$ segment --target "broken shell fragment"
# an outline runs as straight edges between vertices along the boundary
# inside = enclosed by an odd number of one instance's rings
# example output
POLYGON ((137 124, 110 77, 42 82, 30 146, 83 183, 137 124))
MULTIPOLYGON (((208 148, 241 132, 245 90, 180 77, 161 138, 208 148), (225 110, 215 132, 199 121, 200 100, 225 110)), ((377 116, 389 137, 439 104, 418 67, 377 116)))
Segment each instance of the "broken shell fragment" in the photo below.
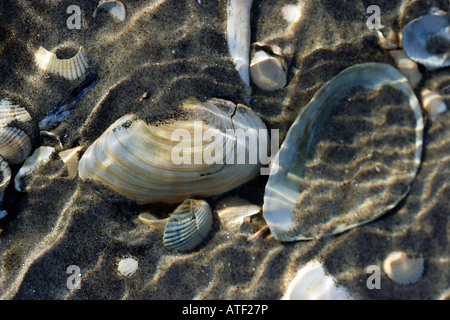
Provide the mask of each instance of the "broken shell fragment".
POLYGON ((413 19, 404 28, 402 34, 402 40, 403 48, 407 55, 413 60, 425 66, 427 69, 432 70, 450 65, 450 16, 447 14, 432 14, 413 19))
POLYGON ((316 239, 326 235, 337 234, 374 220, 396 206, 406 195, 421 163, 424 124, 421 107, 406 78, 390 65, 378 63, 364 63, 345 69, 323 86, 303 109, 289 130, 272 165, 264 197, 263 214, 273 236, 279 241, 290 241, 316 239))
POLYGON ((88 62, 84 48, 80 46, 78 53, 70 59, 59 59, 56 54, 51 52, 47 50, 41 46, 38 50, 35 55, 35 62, 39 69, 46 73, 53 73, 61 76, 69 80, 73 80, 78 78, 82 76, 86 71, 88 67, 88 62))
POLYGON ((36 149, 32 155, 26 159, 23 165, 15 177, 14 181, 15 183, 15 189, 20 192, 26 192, 28 187, 26 183, 25 184, 25 179, 36 170, 41 167, 48 163, 51 159, 52 154, 55 152, 55 149, 51 147, 47 147, 43 146, 36 149))
POLYGON ((439 115, 447 110, 447 107, 443 98, 438 92, 429 90, 429 89, 424 88, 421 92, 422 105, 424 109, 427 113, 432 121, 436 120, 439 115))
POLYGON ((282 298, 282 300, 354 300, 343 287, 337 286, 335 279, 330 275, 326 274, 324 267, 320 262, 313 260, 308 263, 299 270, 293 280, 289 284, 285 293, 282 298))
POLYGON ((139 203, 163 202, 178 203, 190 197, 217 195, 232 189, 254 178, 261 167, 257 156, 260 148, 264 149, 259 140, 269 141, 265 125, 255 112, 242 105, 235 105, 228 101, 217 99, 202 102, 190 97, 181 106, 188 118, 184 120, 179 119, 156 126, 148 124, 131 114, 123 116, 114 123, 86 150, 79 163, 79 176, 83 179, 92 179, 139 203))
POLYGON ((2 195, 3 198, 3 193, 8 186, 10 182, 11 178, 11 171, 9 166, 7 162, 1 157, 0 158, 0 192, 2 195))
POLYGON ((75 178, 77 176, 78 170, 79 158, 79 154, 84 148, 84 146, 79 146, 77 147, 59 152, 59 156, 65 164, 68 172, 68 178, 71 179, 75 178))
POLYGON ((122 277, 127 278, 131 277, 137 270, 138 268, 138 260, 132 257, 127 257, 120 260, 117 267, 119 273, 122 277))
POLYGON ((267 52, 262 50, 258 50, 254 55, 251 61, 250 66, 250 73, 252 81, 260 88, 267 91, 274 91, 280 89, 286 85, 286 68, 284 60, 282 57, 273 54, 271 55, 267 52))
POLYGON ((4 127, 0 129, 0 155, 10 164, 18 164, 24 161, 31 151, 32 145, 30 138, 25 132, 19 129, 12 127, 4 127))
POLYGON ((261 206, 255 205, 244 199, 236 197, 231 197, 225 199, 218 204, 215 210, 219 217, 222 222, 242 222, 244 218, 257 214, 261 211, 261 206))
POLYGON ((403 252, 392 252, 385 260, 383 266, 384 270, 390 279, 399 284, 404 285, 416 283, 422 276, 424 269, 424 258, 416 256, 403 252))
POLYGON ((164 230, 165 227, 169 218, 163 219, 159 219, 153 215, 149 213, 143 213, 138 216, 138 217, 141 222, 150 227, 159 230, 164 230))
POLYGON ((94 19, 95 18, 98 10, 103 10, 107 11, 110 15, 116 18, 121 21, 124 21, 126 17, 126 10, 124 5, 121 1, 111 0, 104 0, 100 1, 95 10, 93 14, 94 19))
POLYGON ((163 242, 166 248, 181 251, 185 251, 193 249, 204 240, 211 230, 212 226, 212 213, 209 204, 203 200, 186 199, 171 215, 165 227, 163 242))

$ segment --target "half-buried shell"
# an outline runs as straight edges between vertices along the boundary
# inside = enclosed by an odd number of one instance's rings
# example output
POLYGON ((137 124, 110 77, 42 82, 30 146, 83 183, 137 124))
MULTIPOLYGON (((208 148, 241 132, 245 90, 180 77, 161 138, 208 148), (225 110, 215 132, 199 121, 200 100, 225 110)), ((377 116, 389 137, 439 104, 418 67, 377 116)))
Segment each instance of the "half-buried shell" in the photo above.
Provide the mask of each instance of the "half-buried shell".
POLYGON ((124 5, 121 1, 113 0, 103 0, 101 1, 100 1, 95 10, 93 14, 94 19, 95 18, 98 10, 104 10, 108 12, 111 15, 121 21, 124 21, 126 16, 126 10, 124 5))
POLYGON ((81 77, 86 71, 88 67, 88 62, 84 48, 80 46, 78 53, 70 59, 59 59, 56 54, 47 50, 41 46, 38 50, 35 55, 35 62, 39 69, 46 73, 53 73, 61 76, 69 80, 73 80, 81 77))
POLYGON ((3 198, 3 193, 8 186, 10 182, 11 178, 11 171, 7 162, 1 157, 0 158, 0 195, 1 193, 0 199, 0 203, 3 198))
POLYGON ((390 279, 399 284, 403 285, 412 284, 418 281, 422 276, 424 269, 424 258, 403 252, 397 251, 388 255, 383 264, 384 270, 390 279))
POLYGON ((262 136, 268 142, 266 127, 256 113, 242 105, 236 105, 224 100, 215 99, 205 102, 190 98, 183 103, 182 108, 186 113, 188 118, 175 120, 157 126, 148 124, 131 114, 123 116, 114 123, 86 150, 79 163, 79 176, 83 179, 92 179, 98 181, 125 196, 135 200, 139 203, 164 202, 178 203, 191 197, 218 195, 254 178, 258 173, 260 166, 258 158, 259 148, 267 150, 260 140, 262 136))
POLYGON ((170 217, 165 227, 163 241, 166 248, 181 251, 185 251, 193 249, 204 240, 211 230, 212 226, 212 213, 209 204, 203 200, 186 199, 182 204, 177 207, 170 217))
POLYGON ((353 66, 341 72, 321 88, 303 109, 289 130, 271 168, 274 174, 270 175, 265 192, 263 210, 264 217, 274 237, 282 241, 292 241, 319 238, 325 235, 337 234, 375 219, 396 206, 405 196, 421 162, 424 124, 420 105, 406 78, 394 68, 386 64, 368 63, 353 66))

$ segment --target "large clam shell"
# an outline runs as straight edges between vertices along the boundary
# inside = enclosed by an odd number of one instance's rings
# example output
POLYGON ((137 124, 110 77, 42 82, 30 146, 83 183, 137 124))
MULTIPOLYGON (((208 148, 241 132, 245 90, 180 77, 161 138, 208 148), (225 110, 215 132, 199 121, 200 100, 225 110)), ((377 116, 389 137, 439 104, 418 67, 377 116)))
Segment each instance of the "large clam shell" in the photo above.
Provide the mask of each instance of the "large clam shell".
POLYGON ((253 178, 257 175, 260 166, 257 159, 250 159, 256 154, 261 134, 268 140, 266 127, 256 113, 244 106, 217 99, 203 102, 190 98, 183 103, 182 108, 190 118, 159 125, 149 125, 132 115, 125 115, 112 124, 86 151, 79 162, 79 176, 83 179, 95 179, 119 193, 140 203, 146 203, 162 201, 175 203, 191 197, 216 195, 229 190, 253 178), (246 144, 246 137, 238 133, 239 128, 252 142, 246 144), (221 139, 209 139, 208 133, 221 139), (212 162, 208 155, 215 155, 212 162), (248 160, 242 161, 242 154, 248 160))
POLYGON ((447 14, 430 14, 413 20, 408 23, 403 30, 402 35, 402 42, 403 48, 407 55, 413 60, 423 65, 428 69, 432 70, 450 65, 450 16, 447 14))
POLYGON ((272 168, 276 173, 269 176, 264 198, 263 213, 273 235, 277 240, 290 241, 312 239, 331 234, 336 234, 373 220, 395 207, 407 193, 420 165, 423 139, 423 119, 420 105, 406 78, 390 65, 375 63, 366 63, 353 66, 341 72, 320 89, 299 115, 291 127, 275 158, 272 168))
POLYGON ((179 205, 169 218, 165 227, 163 241, 166 248, 181 251, 191 250, 201 243, 210 232, 212 227, 212 213, 209 204, 203 200, 186 199, 183 203, 179 205))

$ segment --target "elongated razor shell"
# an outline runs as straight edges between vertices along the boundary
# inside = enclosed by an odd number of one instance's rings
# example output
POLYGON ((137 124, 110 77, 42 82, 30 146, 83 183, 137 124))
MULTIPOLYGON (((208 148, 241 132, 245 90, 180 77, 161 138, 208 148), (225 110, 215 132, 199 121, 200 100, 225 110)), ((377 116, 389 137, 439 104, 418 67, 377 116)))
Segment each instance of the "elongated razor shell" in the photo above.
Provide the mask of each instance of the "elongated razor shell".
POLYGON ((353 66, 341 72, 321 88, 299 115, 291 127, 275 158, 272 169, 276 173, 269 176, 264 198, 263 213, 274 237, 282 241, 306 240, 339 233, 373 220, 395 207, 406 194, 421 162, 424 124, 420 105, 406 78, 390 65, 376 63, 367 63, 353 66))

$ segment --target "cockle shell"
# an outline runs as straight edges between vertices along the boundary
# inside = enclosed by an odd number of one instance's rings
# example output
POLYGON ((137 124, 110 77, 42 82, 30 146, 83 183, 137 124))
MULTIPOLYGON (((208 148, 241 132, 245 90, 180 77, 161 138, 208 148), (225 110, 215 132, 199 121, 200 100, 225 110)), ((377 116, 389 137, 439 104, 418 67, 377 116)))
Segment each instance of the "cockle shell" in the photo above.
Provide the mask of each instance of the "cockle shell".
POLYGON ((295 277, 289 284, 281 300, 354 300, 343 287, 337 286, 334 278, 330 275, 326 274, 325 270, 322 264, 315 260, 309 262, 298 271, 295 277))
POLYGON ((147 203, 160 201, 178 203, 190 197, 207 196, 220 194, 252 179, 256 176, 260 167, 258 159, 252 160, 262 139, 268 140, 266 127, 256 113, 244 106, 218 99, 203 102, 190 98, 181 105, 188 116, 187 120, 177 120, 156 126, 150 125, 130 114, 122 117, 114 123, 86 150, 79 163, 79 176, 83 179, 92 179, 102 183, 119 193, 140 203, 147 203), (238 132, 244 132, 252 143, 246 143, 246 137, 238 132), (238 159, 242 156, 248 159, 243 162, 238 159))
POLYGON ((166 248, 181 251, 185 251, 193 249, 204 240, 211 230, 212 226, 212 213, 209 204, 203 200, 186 199, 183 203, 179 205, 169 218, 165 227, 163 241, 166 248))
POLYGON ((423 257, 416 256, 404 252, 396 251, 388 255, 383 264, 384 270, 390 279, 399 284, 403 285, 412 284, 418 281, 422 276, 424 269, 424 261, 423 257))
POLYGON ((124 21, 126 16, 126 10, 124 5, 121 1, 113 0, 104 0, 100 1, 95 10, 93 14, 94 19, 95 18, 98 10, 105 10, 111 15, 121 21, 124 21))
POLYGON ((137 271, 138 267, 138 260, 132 257, 125 257, 118 262, 117 268, 120 275, 125 278, 129 278, 137 271))
POLYGON ((421 162, 424 124, 420 105, 406 78, 394 68, 386 64, 374 63, 365 63, 348 68, 337 75, 320 89, 303 109, 289 130, 271 168, 275 173, 269 176, 264 196, 263 215, 274 237, 282 241, 306 240, 339 233, 373 220, 395 207, 405 196, 421 162))
POLYGON ((32 147, 31 141, 28 135, 23 131, 19 129, 12 127, 4 127, 0 129, 0 155, 10 164, 18 164, 24 161, 30 152, 32 147))
POLYGON ((26 109, 15 104, 11 101, 7 99, 0 100, 0 127, 4 127, 8 126, 11 122, 15 121, 26 122, 32 120, 31 116, 26 109))
MULTIPOLYGON (((7 162, 1 157, 0 158, 0 194, 4 194, 3 193, 8 186, 10 182, 11 178, 11 171, 9 166, 7 162)), ((4 197, 2 196, 1 196, 2 198, 4 197)))
POLYGON ((228 0, 227 5, 227 27, 226 31, 228 47, 230 55, 232 56, 235 67, 245 84, 250 85, 249 69, 250 41, 251 32, 250 27, 250 13, 253 0, 228 0))
POLYGON ((275 54, 271 54, 263 50, 259 50, 255 52, 255 53, 251 61, 250 66, 250 73, 252 81, 260 88, 267 91, 275 91, 285 86, 287 81, 286 72, 287 72, 284 59, 280 56, 275 54))
POLYGON ((403 48, 407 55, 413 60, 425 66, 427 69, 432 70, 450 65, 450 16, 447 14, 432 14, 420 17, 409 22, 404 28, 402 34, 402 42, 403 48))
POLYGON ((69 80, 73 80, 78 78, 82 76, 86 71, 88 67, 88 62, 84 48, 80 46, 78 53, 70 59, 59 59, 56 54, 51 52, 47 50, 41 46, 38 50, 35 55, 35 62, 39 69, 46 73, 54 73, 63 77, 69 80))

